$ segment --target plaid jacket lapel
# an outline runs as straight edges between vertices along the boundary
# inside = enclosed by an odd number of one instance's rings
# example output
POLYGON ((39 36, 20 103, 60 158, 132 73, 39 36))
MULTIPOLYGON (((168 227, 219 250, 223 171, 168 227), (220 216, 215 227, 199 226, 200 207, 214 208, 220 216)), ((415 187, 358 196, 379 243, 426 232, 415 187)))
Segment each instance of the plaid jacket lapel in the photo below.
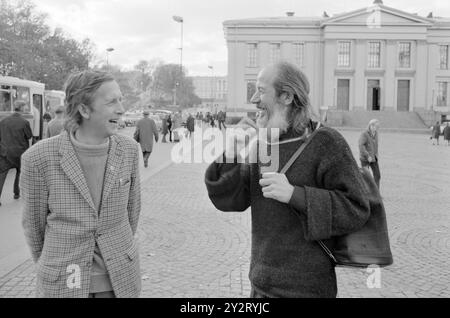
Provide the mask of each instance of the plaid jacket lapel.
POLYGON ((82 196, 92 209, 96 211, 93 201, 90 194, 89 189, 80 164, 70 139, 68 132, 63 132, 60 137, 61 141, 60 152, 62 156, 61 161, 61 167, 64 172, 78 190, 82 196))
POLYGON ((117 142, 117 138, 113 135, 110 139, 110 149, 107 162, 104 181, 103 187, 102 200, 101 206, 105 206, 105 202, 107 199, 116 181, 119 176, 122 164, 122 160, 123 148, 120 143, 117 142))

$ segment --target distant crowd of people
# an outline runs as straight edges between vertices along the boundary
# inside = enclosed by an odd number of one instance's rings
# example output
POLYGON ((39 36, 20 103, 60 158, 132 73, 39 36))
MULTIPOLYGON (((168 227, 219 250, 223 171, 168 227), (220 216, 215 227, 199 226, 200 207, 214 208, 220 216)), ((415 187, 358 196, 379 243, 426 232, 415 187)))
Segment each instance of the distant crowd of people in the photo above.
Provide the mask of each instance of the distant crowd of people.
POLYGON ((220 110, 218 113, 216 112, 212 114, 208 111, 204 116, 203 112, 198 112, 195 117, 195 119, 197 122, 199 126, 203 123, 212 128, 218 127, 220 130, 225 129, 227 128, 225 124, 225 123, 227 116, 225 111, 220 110))
POLYGON ((432 135, 430 137, 431 141, 432 139, 432 143, 434 146, 436 141, 436 145, 439 145, 439 141, 441 133, 443 135, 444 141, 446 141, 447 146, 449 146, 450 144, 450 126, 448 121, 441 132, 441 125, 438 120, 435 125, 431 127, 431 131, 432 135))

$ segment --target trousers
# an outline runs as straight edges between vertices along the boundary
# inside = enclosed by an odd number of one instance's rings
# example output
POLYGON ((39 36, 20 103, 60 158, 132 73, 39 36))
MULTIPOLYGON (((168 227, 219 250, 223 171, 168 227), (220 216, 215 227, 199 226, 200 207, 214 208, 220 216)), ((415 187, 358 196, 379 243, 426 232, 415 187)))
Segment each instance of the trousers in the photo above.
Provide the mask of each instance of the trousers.
MULTIPOLYGON (((14 195, 20 195, 19 183, 20 175, 20 168, 14 168, 16 169, 16 173, 14 183, 14 187, 13 189, 14 195)), ((0 198, 2 193, 2 192, 5 181, 8 174, 9 170, 3 171, 5 172, 0 173, 0 198)))
POLYGON ((370 168, 372 171, 374 179, 377 185, 378 189, 380 189, 380 183, 381 175, 378 163, 378 158, 375 162, 371 162, 371 163, 361 161, 361 164, 363 168, 370 168))
POLYGON ((143 152, 144 166, 147 167, 148 165, 148 161, 151 154, 151 152, 143 152))

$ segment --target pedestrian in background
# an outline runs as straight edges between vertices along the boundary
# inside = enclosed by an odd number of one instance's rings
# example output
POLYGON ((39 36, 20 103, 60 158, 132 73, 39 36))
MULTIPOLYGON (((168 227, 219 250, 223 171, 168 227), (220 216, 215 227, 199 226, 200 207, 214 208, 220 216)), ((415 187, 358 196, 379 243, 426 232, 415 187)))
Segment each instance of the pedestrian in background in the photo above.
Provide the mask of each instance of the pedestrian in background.
POLYGON ((212 117, 210 113, 211 112, 207 112, 206 116, 205 117, 205 123, 208 125, 212 124, 211 123, 212 117))
POLYGON ((369 123, 366 131, 362 133, 359 139, 359 145, 360 159, 362 167, 368 169, 370 168, 375 181, 380 190, 380 181, 381 177, 378 160, 378 152, 379 136, 378 138, 379 121, 376 119, 372 119, 369 123))
POLYGON ((199 117, 199 127, 202 128, 203 128, 204 118, 203 112, 200 112, 199 117))
POLYGON ((166 137, 169 131, 168 124, 168 116, 165 115, 162 120, 162 143, 167 143, 166 137))
POLYGON ((22 157, 22 173, 20 183, 24 198, 23 225, 26 239, 36 266, 36 289, 38 297, 53 298, 88 298, 138 297, 141 289, 141 278, 137 243, 135 238, 141 206, 139 168, 139 146, 133 139, 117 133, 119 120, 123 114, 122 95, 119 86, 112 76, 104 72, 88 70, 71 75, 65 85, 67 113, 64 132, 56 137, 41 141, 28 150, 22 157))
POLYGON ((32 128, 31 126, 33 135, 32 142, 33 145, 37 143, 40 139, 40 113, 39 108, 33 105, 31 108, 31 111, 33 115, 32 128))
POLYGON ((26 103, 21 100, 14 101, 14 113, 0 121, 0 199, 4 184, 10 169, 16 169, 16 173, 14 182, 13 193, 16 200, 20 198, 20 192, 19 183, 21 171, 21 156, 30 147, 30 140, 33 136, 31 125, 22 115, 26 103))
POLYGON ((135 140, 140 143, 141 149, 143 154, 144 166, 146 169, 148 166, 148 161, 151 154, 153 150, 153 140, 158 143, 159 137, 159 133, 155 121, 149 117, 149 111, 144 111, 143 114, 144 118, 139 120, 136 125, 136 129, 134 135, 135 140))
POLYGON ((432 144, 434 145, 435 143, 434 139, 435 140, 437 141, 437 145, 439 145, 440 129, 440 125, 438 120, 434 126, 433 125, 432 134, 433 140, 432 144))
POLYGON ((210 116, 210 124, 211 128, 215 128, 216 127, 215 123, 215 119, 216 115, 214 114, 210 116))
POLYGON ((191 138, 192 134, 194 133, 195 127, 195 121, 194 117, 190 114, 189 115, 186 122, 186 126, 188 133, 189 138, 191 138))
POLYGON ((170 114, 169 113, 167 120, 167 125, 169 136, 169 142, 172 142, 172 130, 173 124, 172 119, 170 114))
POLYGON ((443 131, 444 139, 446 142, 447 140, 447 146, 449 146, 450 142, 450 127, 448 121, 443 131))
POLYGON ((59 106, 55 111, 55 118, 48 123, 46 134, 47 138, 50 138, 58 135, 63 131, 64 127, 64 117, 65 107, 63 106, 59 106))
POLYGON ((218 119, 219 129, 222 130, 222 126, 225 130, 227 127, 225 126, 226 114, 226 113, 221 110, 218 114, 218 119))
POLYGON ((48 138, 48 125, 52 118, 51 114, 48 112, 46 112, 43 116, 43 135, 42 137, 43 139, 48 138))
POLYGON ((180 113, 179 111, 174 114, 172 130, 173 132, 173 141, 175 142, 179 142, 180 140, 180 132, 179 128, 183 127, 182 126, 182 118, 181 111, 180 113))

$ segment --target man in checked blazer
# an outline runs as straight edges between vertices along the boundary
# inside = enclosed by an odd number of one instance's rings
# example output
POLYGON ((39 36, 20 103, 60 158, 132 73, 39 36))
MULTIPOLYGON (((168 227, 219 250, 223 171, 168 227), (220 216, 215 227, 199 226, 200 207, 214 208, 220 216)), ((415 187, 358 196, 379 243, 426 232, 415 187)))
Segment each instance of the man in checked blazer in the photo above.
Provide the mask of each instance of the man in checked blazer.
POLYGON ((66 84, 66 114, 65 131, 55 137, 41 141, 28 150, 22 157, 22 172, 20 183, 24 199, 23 224, 26 238, 37 266, 37 297, 88 297, 92 298, 139 297, 141 281, 138 248, 135 237, 140 210, 139 147, 133 139, 116 134, 118 121, 124 110, 121 103, 122 95, 118 84, 109 74, 95 71, 84 71, 70 76, 66 84))

